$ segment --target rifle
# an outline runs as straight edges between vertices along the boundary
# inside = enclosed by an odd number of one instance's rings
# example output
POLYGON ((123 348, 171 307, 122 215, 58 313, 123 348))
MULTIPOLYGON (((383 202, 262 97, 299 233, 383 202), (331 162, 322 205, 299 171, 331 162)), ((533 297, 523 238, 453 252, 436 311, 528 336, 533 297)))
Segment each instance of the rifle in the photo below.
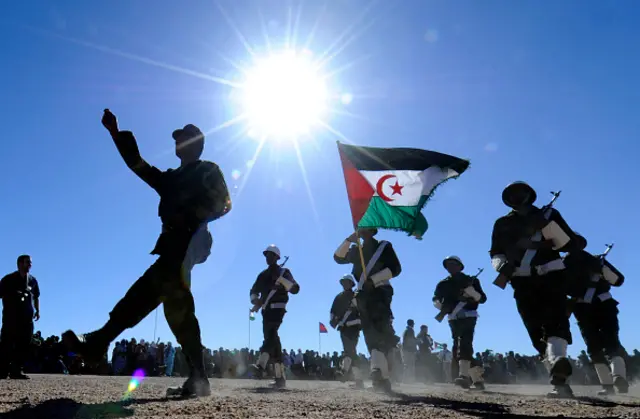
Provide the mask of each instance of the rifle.
MULTIPOLYGON (((260 303, 256 304, 250 309, 250 313, 254 313, 259 311, 261 307, 262 307, 266 306, 275 293, 277 289, 277 286, 274 286, 274 287, 269 293, 267 297, 264 302, 264 303, 260 304, 260 303)), ((277 266, 281 268, 283 268, 289 258, 288 256, 285 256, 283 262, 277 266)))
MULTIPOLYGON (((554 202, 560 197, 561 191, 556 192, 550 191, 553 197, 550 202, 541 208, 543 214, 547 219, 550 215, 554 202)), ((492 283, 502 289, 505 289, 512 276, 500 273, 492 283)), ((534 252, 532 258, 535 256, 535 252, 538 250, 528 249, 527 252, 532 251, 534 252)), ((539 233, 536 231, 531 238, 532 240, 539 233)), ((508 260, 512 258, 508 258, 508 260)), ((526 257, 526 251, 525 254, 526 257)))
MULTIPOLYGON (((434 319, 441 323, 446 315, 452 313, 455 308, 456 307, 448 304, 443 306, 438 314, 434 319)), ((473 282, 473 279, 477 279, 484 269, 479 267, 477 274, 473 276, 468 279, 465 278, 465 282, 461 283, 457 290, 463 290, 469 286, 472 286, 473 282)), ((463 301, 459 301, 458 304, 462 302, 463 301)))

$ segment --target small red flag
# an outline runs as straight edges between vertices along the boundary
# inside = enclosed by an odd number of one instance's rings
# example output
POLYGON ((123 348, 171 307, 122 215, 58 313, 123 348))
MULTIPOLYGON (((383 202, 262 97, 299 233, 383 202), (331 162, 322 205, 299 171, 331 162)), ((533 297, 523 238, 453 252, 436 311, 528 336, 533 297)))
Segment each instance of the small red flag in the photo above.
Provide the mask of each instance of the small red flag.
POLYGON ((319 333, 328 333, 328 331, 325 325, 321 322, 319 322, 319 333))

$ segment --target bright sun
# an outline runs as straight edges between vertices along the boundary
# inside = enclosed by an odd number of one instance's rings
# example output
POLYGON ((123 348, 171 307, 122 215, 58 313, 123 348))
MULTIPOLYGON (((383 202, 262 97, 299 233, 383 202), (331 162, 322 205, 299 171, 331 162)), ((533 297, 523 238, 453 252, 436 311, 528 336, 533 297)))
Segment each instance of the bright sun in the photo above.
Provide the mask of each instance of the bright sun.
POLYGON ((282 53, 274 54, 257 61, 255 67, 247 71, 241 99, 244 113, 249 122, 249 129, 254 135, 271 139, 297 139, 299 135, 308 133, 321 119, 326 109, 328 95, 323 76, 317 73, 309 54, 297 54, 291 50, 282 53))

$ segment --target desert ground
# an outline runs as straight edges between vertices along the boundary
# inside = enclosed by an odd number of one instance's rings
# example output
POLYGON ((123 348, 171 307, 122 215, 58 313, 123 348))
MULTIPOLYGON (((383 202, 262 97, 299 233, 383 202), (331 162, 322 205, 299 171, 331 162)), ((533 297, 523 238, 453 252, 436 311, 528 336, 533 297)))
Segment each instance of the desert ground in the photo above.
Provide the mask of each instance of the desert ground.
POLYGON ((296 418, 312 419, 319 418, 510 418, 640 418, 640 388, 633 386, 629 395, 604 398, 595 397, 598 387, 575 386, 576 400, 548 400, 543 397, 547 390, 547 386, 490 385, 485 393, 471 393, 455 388, 451 385, 398 385, 394 396, 380 395, 367 390, 359 391, 344 383, 321 381, 289 381, 287 390, 272 390, 267 381, 234 380, 230 379, 212 380, 212 396, 200 399, 182 400, 170 400, 165 397, 167 387, 181 384, 182 380, 170 378, 147 378, 128 398, 124 397, 129 380, 125 377, 71 376, 34 375, 30 381, 5 380, 0 382, 0 419, 28 418, 67 419, 106 418, 296 418))

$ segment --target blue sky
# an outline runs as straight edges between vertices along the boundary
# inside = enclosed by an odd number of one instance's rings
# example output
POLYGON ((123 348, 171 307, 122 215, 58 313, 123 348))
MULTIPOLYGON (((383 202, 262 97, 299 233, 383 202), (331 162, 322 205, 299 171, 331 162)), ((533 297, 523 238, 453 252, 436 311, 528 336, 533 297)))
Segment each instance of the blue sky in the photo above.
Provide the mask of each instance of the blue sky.
MULTIPOLYGON (((617 243, 609 258, 629 279, 614 295, 621 302, 621 340, 628 350, 640 347, 640 336, 633 330, 637 309, 636 252, 638 189, 621 186, 635 181, 639 115, 640 33, 640 5, 632 1, 523 1, 370 2, 337 1, 304 2, 297 27, 298 40, 305 40, 319 22, 309 49, 319 56, 333 44, 336 55, 326 69, 342 71, 328 80, 334 92, 355 95, 348 107, 337 103, 328 123, 350 140, 361 145, 420 147, 471 159, 472 166, 461 178, 442 187, 424 211, 431 227, 422 242, 388 231, 379 236, 392 241, 403 266, 402 275, 394 280, 396 329, 401 333, 408 317, 428 326, 436 341, 450 341, 448 325, 435 323, 431 296, 436 283, 446 275, 440 261, 450 253, 461 257, 472 274, 480 266, 488 301, 482 308, 474 344, 477 350, 533 352, 510 292, 493 287, 488 252, 493 220, 507 212, 499 197, 504 186, 515 179, 531 182, 544 204, 551 189, 564 191, 557 206, 571 226, 589 239, 589 250, 600 253, 611 240, 617 243)), ((170 131, 191 122, 208 131, 234 116, 229 87, 212 81, 210 76, 231 79, 239 73, 223 56, 247 66, 251 57, 215 2, 194 0, 184 4, 162 0, 149 7, 148 2, 13 2, 0 19, 0 46, 5 58, 0 69, 0 117, 3 127, 3 166, 0 266, 7 274, 14 269, 17 255, 30 252, 42 292, 42 318, 37 326, 48 336, 70 327, 83 332, 101 326, 115 303, 154 260, 150 253, 160 228, 157 195, 127 169, 100 123, 102 108, 109 107, 119 118, 121 128, 135 131, 144 158, 162 169, 177 166, 170 131)), ((328 311, 345 268, 333 263, 332 252, 351 231, 350 216, 334 135, 322 129, 299 147, 309 186, 305 185, 295 148, 268 142, 248 173, 257 142, 240 134, 244 127, 239 124, 208 135, 205 156, 221 165, 234 194, 234 211, 211 226, 215 241, 212 257, 194 271, 193 287, 205 345, 244 348, 249 340, 249 288, 264 266, 263 247, 275 242, 290 259, 288 266, 301 285, 301 293, 293 297, 280 335, 285 348, 318 348, 318 320, 328 324, 328 311)), ((290 12, 297 16, 298 2, 237 0, 220 2, 227 16, 256 51, 266 51, 261 18, 274 48, 285 43, 290 12)), ((153 338, 154 314, 122 337, 153 338)), ((333 330, 322 336, 322 350, 340 350, 339 335, 333 330)), ((174 340, 160 312, 158 337, 174 340)), ((251 330, 252 348, 261 344, 261 328, 256 321, 251 330)), ((574 354, 585 346, 573 319, 574 354)))

